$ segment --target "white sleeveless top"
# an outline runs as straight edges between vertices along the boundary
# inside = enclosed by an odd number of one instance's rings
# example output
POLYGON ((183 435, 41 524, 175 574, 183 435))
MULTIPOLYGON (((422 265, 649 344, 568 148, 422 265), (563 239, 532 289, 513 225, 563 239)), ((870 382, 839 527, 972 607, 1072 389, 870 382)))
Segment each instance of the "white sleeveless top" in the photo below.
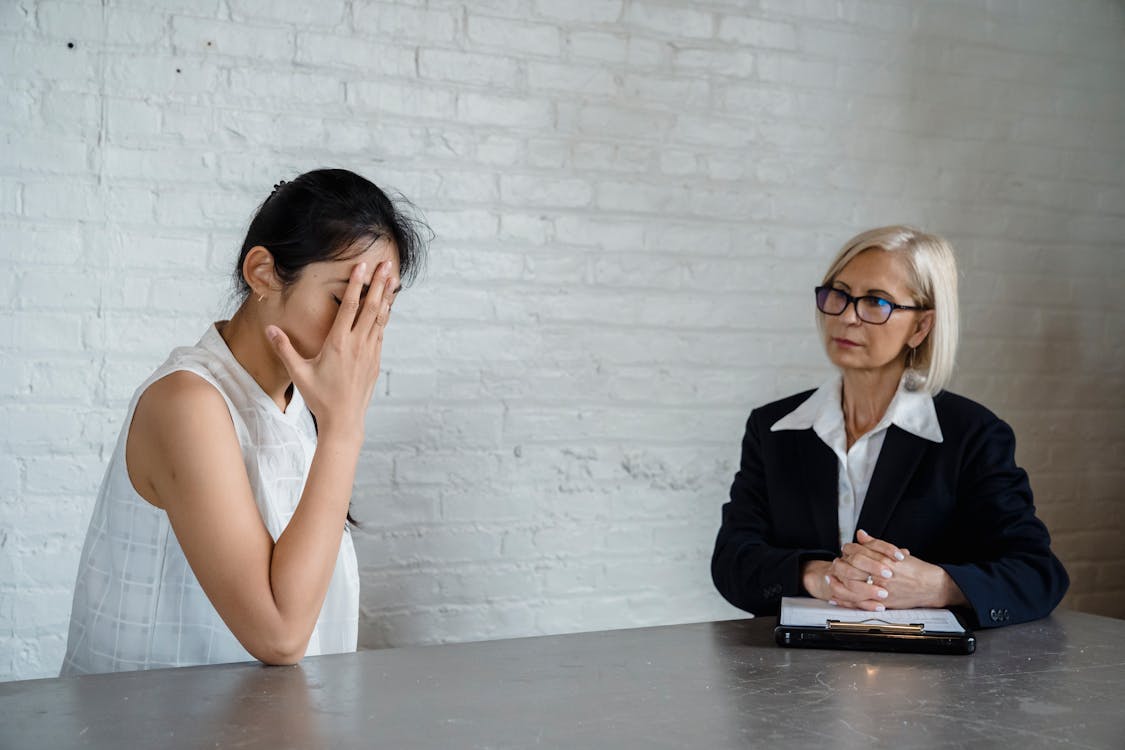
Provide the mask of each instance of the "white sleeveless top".
MULTIPOLYGON (((234 424, 254 497, 266 528, 276 542, 295 512, 305 484, 316 445, 315 423, 295 386, 289 406, 283 413, 235 358, 213 324, 195 346, 179 348, 135 391, 99 493, 80 560, 62 675, 94 673, 253 660, 222 620, 192 572, 165 513, 138 495, 127 474, 125 455, 128 432, 138 400, 149 385, 175 371, 190 371, 213 385, 225 399, 234 424)), ((349 528, 345 527, 329 588, 305 656, 355 651, 357 644, 359 591, 357 562, 349 528)))

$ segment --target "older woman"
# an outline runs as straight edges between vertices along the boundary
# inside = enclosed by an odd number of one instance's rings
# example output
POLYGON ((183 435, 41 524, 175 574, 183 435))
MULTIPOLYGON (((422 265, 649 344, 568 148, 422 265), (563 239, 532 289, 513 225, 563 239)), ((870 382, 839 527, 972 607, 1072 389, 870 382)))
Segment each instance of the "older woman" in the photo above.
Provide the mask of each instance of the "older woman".
POLYGON ((972 625, 990 627, 1036 619, 1050 613, 1066 592, 1069 577, 1050 549, 1048 531, 1035 514, 1027 475, 1014 461, 1015 439, 1011 428, 982 405, 944 390, 952 374, 958 334, 957 272, 952 250, 944 239, 908 227, 892 226, 863 232, 845 245, 816 289, 817 318, 829 358, 840 372, 815 391, 802 392, 752 411, 747 424, 740 463, 723 516, 712 560, 713 583, 730 603, 756 614, 777 613, 782 596, 807 595, 844 607, 874 611, 914 607, 962 607, 972 625))

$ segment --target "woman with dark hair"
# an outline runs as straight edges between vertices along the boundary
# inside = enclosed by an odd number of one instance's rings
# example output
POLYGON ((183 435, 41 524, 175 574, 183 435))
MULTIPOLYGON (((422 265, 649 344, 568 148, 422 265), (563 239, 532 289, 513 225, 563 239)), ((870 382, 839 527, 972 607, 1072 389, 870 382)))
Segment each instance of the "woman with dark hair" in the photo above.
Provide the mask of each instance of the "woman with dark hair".
POLYGON ((306 655, 354 651, 357 643, 359 574, 346 516, 364 432, 364 418, 379 371, 383 334, 400 281, 414 278, 424 251, 418 225, 371 182, 347 170, 316 170, 277 185, 251 221, 235 272, 241 303, 231 320, 213 324, 195 346, 179 348, 139 387, 133 397, 100 490, 79 565, 63 675, 258 660, 272 664, 294 663, 306 655))

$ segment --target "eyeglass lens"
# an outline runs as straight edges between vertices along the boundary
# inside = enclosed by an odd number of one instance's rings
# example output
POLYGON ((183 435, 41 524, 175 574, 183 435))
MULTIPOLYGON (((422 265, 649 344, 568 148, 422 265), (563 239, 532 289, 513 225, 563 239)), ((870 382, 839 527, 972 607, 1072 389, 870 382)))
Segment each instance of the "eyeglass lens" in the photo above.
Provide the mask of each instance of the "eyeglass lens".
POLYGON ((818 309, 826 314, 833 315, 839 315, 843 313, 850 302, 854 300, 856 304, 857 315, 862 321, 878 324, 885 323, 889 318, 893 309, 891 304, 887 300, 874 296, 865 296, 857 298, 851 298, 846 292, 828 287, 821 287, 816 290, 816 298, 818 309))

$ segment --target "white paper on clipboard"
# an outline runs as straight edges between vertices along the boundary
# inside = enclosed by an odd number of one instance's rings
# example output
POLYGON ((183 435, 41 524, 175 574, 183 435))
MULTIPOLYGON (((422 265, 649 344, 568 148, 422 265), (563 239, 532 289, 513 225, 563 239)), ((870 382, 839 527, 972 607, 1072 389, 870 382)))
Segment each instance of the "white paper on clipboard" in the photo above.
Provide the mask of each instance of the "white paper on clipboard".
POLYGON ((874 626, 881 624, 903 625, 922 624, 926 633, 964 633, 965 629, 950 610, 919 608, 871 612, 834 606, 811 597, 783 597, 779 625, 794 627, 826 627, 828 619, 849 623, 870 623, 874 626))

